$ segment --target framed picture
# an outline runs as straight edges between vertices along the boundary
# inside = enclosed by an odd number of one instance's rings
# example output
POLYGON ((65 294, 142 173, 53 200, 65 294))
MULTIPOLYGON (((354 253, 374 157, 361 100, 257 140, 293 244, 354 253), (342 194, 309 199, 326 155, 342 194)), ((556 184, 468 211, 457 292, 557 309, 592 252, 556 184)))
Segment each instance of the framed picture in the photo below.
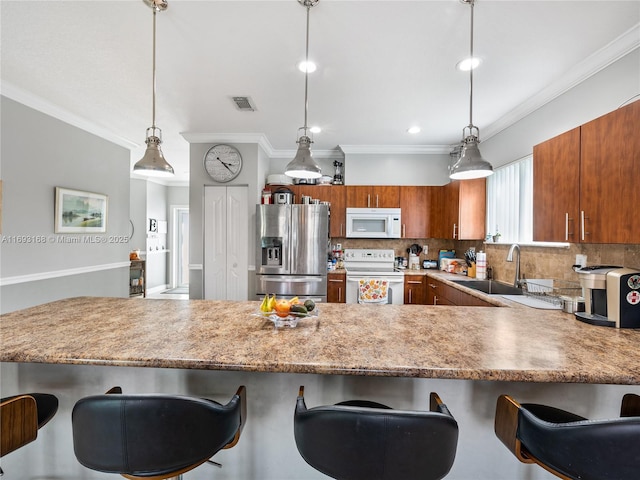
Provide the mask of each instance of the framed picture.
POLYGON ((107 195, 56 187, 55 200, 55 233, 102 233, 106 232, 108 201, 107 195))

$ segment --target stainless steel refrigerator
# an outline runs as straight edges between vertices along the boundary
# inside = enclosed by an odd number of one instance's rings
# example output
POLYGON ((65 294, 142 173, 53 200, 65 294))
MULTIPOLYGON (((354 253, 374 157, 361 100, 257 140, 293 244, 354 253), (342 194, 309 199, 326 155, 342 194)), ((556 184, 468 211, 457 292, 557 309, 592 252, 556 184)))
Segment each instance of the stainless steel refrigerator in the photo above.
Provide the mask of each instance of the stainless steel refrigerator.
POLYGON ((259 299, 268 294, 274 294, 288 298, 295 296, 305 299, 310 298, 317 302, 326 302, 327 288, 327 264, 329 221, 328 205, 319 204, 261 204, 256 206, 256 292, 259 299))

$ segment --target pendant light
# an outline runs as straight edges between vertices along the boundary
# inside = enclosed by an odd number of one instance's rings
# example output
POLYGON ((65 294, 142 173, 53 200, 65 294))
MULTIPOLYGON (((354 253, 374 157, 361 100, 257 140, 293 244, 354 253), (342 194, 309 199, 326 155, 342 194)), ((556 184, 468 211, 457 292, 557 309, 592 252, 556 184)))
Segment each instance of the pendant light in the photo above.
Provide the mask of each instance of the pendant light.
MULTIPOLYGON (((478 148, 479 140, 479 129, 473 125, 472 119, 473 105, 473 68, 469 69, 470 81, 469 123, 469 125, 463 129, 463 137, 461 155, 457 161, 450 169, 450 178, 456 180, 462 180, 480 178, 489 176, 494 173, 491 164, 483 159, 478 148)), ((471 8, 470 51, 470 58, 473 58, 474 0, 461 0, 464 4, 469 4, 471 8)))
POLYGON ((133 171, 142 175, 156 177, 168 177, 174 175, 174 171, 172 167, 165 159, 162 153, 160 146, 162 142, 162 133, 160 128, 156 127, 155 121, 156 103, 156 16, 157 12, 166 10, 168 6, 167 0, 142 0, 153 9, 153 64, 152 87, 152 126, 146 130, 146 138, 145 142, 147 146, 144 156, 134 166, 133 171))
MULTIPOLYGON (((308 134, 307 118, 308 108, 308 67, 305 70, 305 93, 304 116, 304 126, 298 129, 299 135, 297 140, 298 148, 297 152, 293 160, 286 166, 285 175, 295 178, 314 179, 322 176, 321 168, 315 162, 312 157, 312 153, 310 147, 313 142, 311 138, 308 134)), ((309 61, 309 18, 310 8, 316 5, 319 0, 298 0, 299 3, 307 9, 306 18, 306 48, 305 61, 307 66, 309 61)))

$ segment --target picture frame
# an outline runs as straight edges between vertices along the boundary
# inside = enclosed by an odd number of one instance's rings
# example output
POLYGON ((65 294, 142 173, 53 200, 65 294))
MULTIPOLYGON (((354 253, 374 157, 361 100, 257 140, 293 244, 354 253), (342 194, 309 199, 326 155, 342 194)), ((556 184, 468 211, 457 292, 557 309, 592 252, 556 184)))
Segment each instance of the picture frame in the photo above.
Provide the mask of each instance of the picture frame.
POLYGON ((108 203, 108 196, 103 194, 70 189, 59 187, 55 187, 55 233, 105 233, 107 225, 108 203))

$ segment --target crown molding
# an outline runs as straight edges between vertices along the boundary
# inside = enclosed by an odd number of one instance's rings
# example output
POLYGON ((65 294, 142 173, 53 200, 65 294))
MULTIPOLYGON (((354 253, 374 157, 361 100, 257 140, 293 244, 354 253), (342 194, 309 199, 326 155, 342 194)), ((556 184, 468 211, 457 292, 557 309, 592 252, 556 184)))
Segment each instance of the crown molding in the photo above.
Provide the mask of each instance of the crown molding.
POLYGON ((274 156, 275 151, 268 139, 263 133, 213 133, 191 132, 181 132, 180 135, 190 143, 231 143, 242 144, 247 143, 258 144, 267 154, 270 157, 274 156))
POLYGON ((551 101, 570 90, 613 63, 640 47, 640 22, 582 61, 560 78, 550 84, 542 90, 510 111, 495 122, 483 128, 483 140, 485 141, 516 123, 551 101))
POLYGON ((449 154, 452 147, 449 145, 339 145, 340 150, 345 154, 395 154, 420 155, 449 154))
POLYGON ((16 86, 6 80, 2 80, 0 88, 0 94, 6 97, 52 117, 100 137, 124 148, 131 150, 140 147, 140 144, 134 142, 128 139, 115 134, 106 128, 102 127, 87 119, 74 114, 42 98, 16 86))

